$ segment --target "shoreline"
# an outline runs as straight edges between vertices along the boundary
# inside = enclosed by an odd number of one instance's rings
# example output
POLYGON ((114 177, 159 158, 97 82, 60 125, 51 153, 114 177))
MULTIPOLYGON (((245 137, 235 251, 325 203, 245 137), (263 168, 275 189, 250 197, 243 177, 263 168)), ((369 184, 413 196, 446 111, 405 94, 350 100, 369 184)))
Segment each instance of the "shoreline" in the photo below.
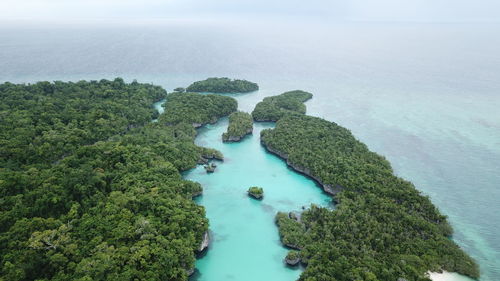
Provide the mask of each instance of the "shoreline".
POLYGON ((225 139, 223 133, 222 140, 225 143, 230 143, 239 142, 247 136, 251 134, 253 134, 253 125, 252 128, 248 129, 244 134, 237 136, 230 136, 225 139))
POLYGON ((475 279, 470 278, 466 276, 458 274, 459 273, 451 272, 444 271, 440 273, 438 272, 428 272, 429 276, 429 278, 433 281, 474 281, 475 279))
POLYGON ((276 150, 271 147, 267 144, 261 139, 260 141, 262 145, 266 150, 268 152, 272 154, 277 156, 286 162, 287 166, 291 168, 295 171, 303 175, 304 175, 313 180, 321 187, 324 192, 331 196, 336 204, 339 203, 335 197, 335 196, 345 188, 339 185, 333 187, 332 185, 323 183, 319 178, 311 174, 309 170, 301 167, 290 162, 287 155, 276 150))

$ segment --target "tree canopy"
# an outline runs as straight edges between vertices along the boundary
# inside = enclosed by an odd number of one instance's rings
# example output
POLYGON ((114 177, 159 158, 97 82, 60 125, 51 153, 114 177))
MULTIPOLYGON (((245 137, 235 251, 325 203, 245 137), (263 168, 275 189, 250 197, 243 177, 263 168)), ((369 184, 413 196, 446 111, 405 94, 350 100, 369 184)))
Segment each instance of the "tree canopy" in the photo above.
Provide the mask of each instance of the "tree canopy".
POLYGON ((126 85, 122 79, 118 78, 112 81, 104 80, 99 81, 61 82, 41 82, 31 85, 5 83, 0 85, 0 148, 0 167, 25 165, 29 163, 52 162, 72 152, 81 145, 88 145, 126 131, 134 127, 140 126, 150 121, 157 112, 152 108, 151 104, 165 97, 167 92, 160 87, 134 82, 126 85))
MULTIPOLYGON (((194 267, 195 254, 208 228, 204 208, 193 201, 192 197, 202 192, 199 183, 182 180, 180 172, 193 167, 203 158, 221 157, 220 152, 194 145, 195 131, 191 123, 181 122, 170 124, 150 122, 154 114, 152 103, 165 98, 166 92, 159 87, 135 82, 127 83, 118 78, 112 81, 42 82, 30 85, 5 83, 0 86, 0 280, 187 280, 188 271, 194 267)), ((167 111, 161 119, 173 120, 174 111, 167 111)), ((222 116, 227 111, 214 109, 210 116, 222 116)), ((203 112, 205 105, 194 102, 192 107, 203 112)), ((193 115, 186 115, 186 120, 194 120, 198 117, 195 109, 193 115)))
POLYGON ((159 117, 159 122, 169 124, 189 123, 196 127, 198 127, 208 123, 215 123, 220 117, 228 115, 237 110, 237 103, 235 99, 230 97, 211 94, 185 93, 181 92, 175 92, 167 95, 166 101, 164 105, 166 113, 159 117))
POLYGON ((199 92, 222 93, 245 93, 250 92, 257 91, 259 88, 257 84, 246 80, 242 80, 236 79, 232 80, 228 78, 224 77, 222 78, 208 78, 205 80, 195 82, 186 88, 186 91, 191 92, 199 92))
POLYGON ((224 142, 233 141, 238 141, 242 139, 246 135, 252 133, 253 127, 253 120, 250 114, 245 112, 233 112, 229 117, 229 123, 228 127, 227 132, 223 133, 222 138, 224 142))
POLYGON ((306 106, 302 103, 312 98, 312 94, 304 91, 298 90, 294 91, 290 91, 276 96, 267 97, 257 104, 255 108, 252 113, 252 115, 255 121, 277 121, 284 116, 288 114, 305 114, 306 110, 306 106))
POLYGON ((263 188, 255 186, 251 187, 250 187, 247 192, 250 196, 255 198, 258 199, 262 199, 264 195, 264 191, 263 188))
POLYGON ((296 114, 288 114, 277 122, 275 129, 268 129, 261 132, 261 141, 268 148, 286 158, 290 165, 316 178, 322 183, 343 188, 336 196, 337 205, 335 210, 314 206, 303 212, 300 221, 294 219, 283 213, 279 213, 276 218, 282 242, 289 247, 301 250, 300 256, 307 267, 299 279, 308 281, 331 280, 397 280, 401 278, 408 280, 427 280, 425 272, 443 270, 461 273, 476 278, 480 275, 476 263, 455 244, 450 238, 452 230, 446 219, 431 202, 427 196, 423 196, 411 183, 395 176, 388 161, 381 156, 368 150, 366 145, 356 140, 350 131, 334 123, 319 118, 296 114))

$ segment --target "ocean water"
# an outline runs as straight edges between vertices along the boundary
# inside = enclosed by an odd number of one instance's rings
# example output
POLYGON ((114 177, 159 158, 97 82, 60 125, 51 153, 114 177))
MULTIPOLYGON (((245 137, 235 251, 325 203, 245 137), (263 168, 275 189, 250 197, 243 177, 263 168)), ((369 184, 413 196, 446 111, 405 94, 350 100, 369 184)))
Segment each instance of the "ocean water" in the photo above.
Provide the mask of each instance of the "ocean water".
MULTIPOLYGON (((1 23, 0 28, 0 81, 31 82, 42 80, 71 80, 121 77, 162 85, 168 90, 211 76, 225 76, 248 79, 259 83, 261 91, 237 96, 240 109, 250 111, 263 97, 294 89, 301 89, 313 92, 314 98, 307 103, 309 114, 326 118, 348 128, 373 150, 387 157, 397 174, 411 181, 447 215, 455 231, 453 239, 480 264, 483 281, 495 281, 500 274, 500 118, 500 24, 404 24, 338 23, 320 24, 255 22, 177 22, 65 24, 27 24, 1 23)), ((206 184, 206 195, 199 201, 206 206, 215 232, 222 232, 210 210, 215 210, 207 198, 219 183, 211 180, 243 163, 231 163, 230 158, 213 176, 190 174, 206 184)), ((251 182, 229 183, 224 187, 234 192, 248 209, 247 217, 264 225, 265 217, 261 203, 248 201, 243 192, 251 182)), ((217 273, 203 266, 218 250, 225 254, 224 243, 231 243, 229 239, 214 243, 213 248, 198 264, 203 270, 201 280, 217 273)), ((217 139, 218 130, 224 130, 223 123, 201 133, 199 141, 214 139, 209 144, 230 151, 233 146, 220 143, 217 139)), ((293 279, 299 272, 280 267, 279 258, 285 251, 275 244, 272 248, 277 270, 293 279)), ((269 229, 267 243, 277 243, 276 230, 269 229)), ((285 169, 276 158, 269 167, 273 169, 285 169)), ((311 192, 322 198, 317 188, 310 182, 311 192)), ((240 146, 252 145, 255 139, 246 139, 240 146)), ((219 204, 232 206, 233 202, 220 200, 219 204)), ((275 203, 275 211, 286 206, 275 203)), ((259 152, 252 156, 271 157, 259 152)), ((272 192, 271 187, 264 186, 267 191, 272 192)))

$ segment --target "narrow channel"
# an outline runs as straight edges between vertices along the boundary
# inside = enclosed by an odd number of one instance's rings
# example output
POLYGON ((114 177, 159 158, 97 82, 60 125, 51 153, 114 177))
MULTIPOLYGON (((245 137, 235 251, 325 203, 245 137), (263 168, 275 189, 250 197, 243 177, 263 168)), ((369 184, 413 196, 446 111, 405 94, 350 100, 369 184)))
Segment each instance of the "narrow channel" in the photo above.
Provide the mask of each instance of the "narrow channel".
POLYGON ((220 136, 227 129, 228 119, 223 117, 218 123, 200 128, 195 141, 197 145, 219 149, 225 156, 224 162, 219 163, 215 173, 207 174, 202 165, 183 174, 186 179, 199 182, 203 187, 203 195, 195 200, 205 207, 210 223, 210 229, 212 233, 212 242, 206 254, 196 262, 197 271, 191 280, 216 281, 232 280, 247 281, 263 280, 284 281, 296 280, 301 272, 301 268, 289 268, 282 262, 288 250, 281 245, 277 228, 274 223, 275 214, 279 211, 300 211, 303 207, 312 204, 327 206, 331 204, 331 200, 314 181, 289 169, 284 161, 266 151, 260 144, 260 130, 273 127, 274 123, 255 123, 253 135, 248 136, 238 143, 223 143, 220 136), (259 186, 264 188, 264 199, 260 201, 248 197, 246 191, 251 186, 259 186))

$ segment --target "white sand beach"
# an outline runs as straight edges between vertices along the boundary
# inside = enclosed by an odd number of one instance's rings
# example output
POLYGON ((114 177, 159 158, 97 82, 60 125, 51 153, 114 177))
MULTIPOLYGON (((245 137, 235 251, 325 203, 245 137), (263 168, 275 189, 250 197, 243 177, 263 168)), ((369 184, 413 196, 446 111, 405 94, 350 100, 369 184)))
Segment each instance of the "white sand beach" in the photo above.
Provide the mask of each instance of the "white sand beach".
POLYGON ((457 273, 452 273, 444 271, 445 272, 440 273, 430 272, 429 275, 431 280, 436 281, 474 281, 474 280, 465 276, 461 275, 457 273))

